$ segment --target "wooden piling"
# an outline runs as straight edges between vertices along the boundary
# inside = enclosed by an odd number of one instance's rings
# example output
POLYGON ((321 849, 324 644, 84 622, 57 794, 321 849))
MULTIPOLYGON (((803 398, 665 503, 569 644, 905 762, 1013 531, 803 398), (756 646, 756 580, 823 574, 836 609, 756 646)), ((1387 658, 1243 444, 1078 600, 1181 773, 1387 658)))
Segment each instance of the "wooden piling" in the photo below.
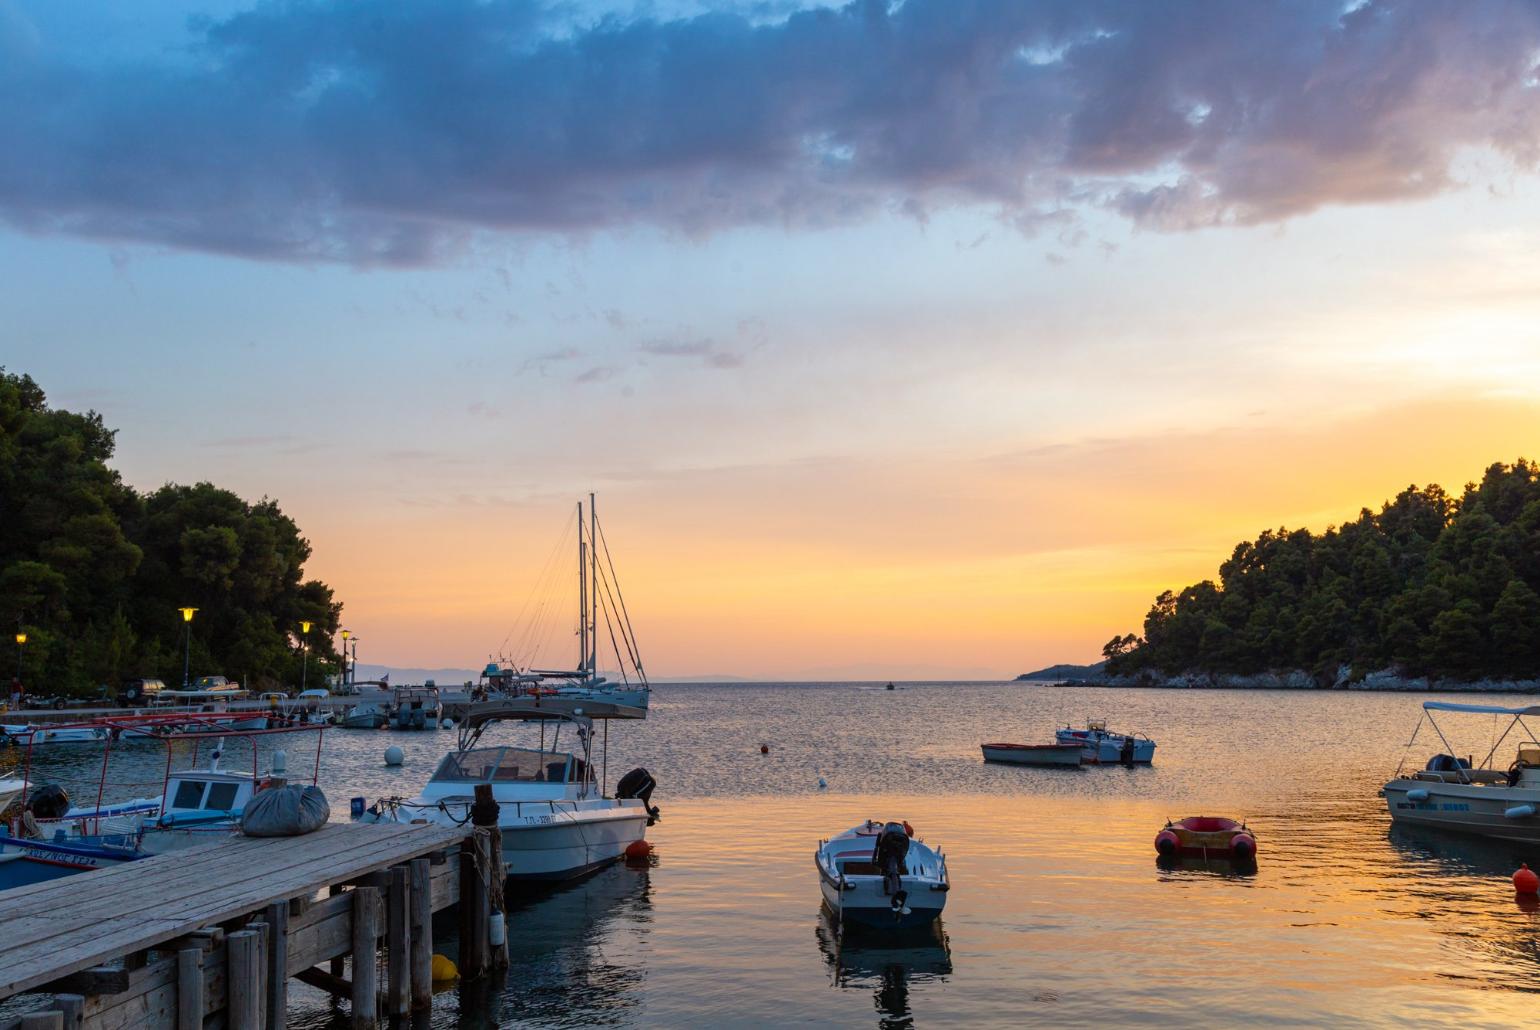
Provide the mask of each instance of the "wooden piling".
POLYGON ((431 882, 431 866, 428 859, 420 858, 411 861, 409 866, 411 921, 410 962, 411 990, 411 1007, 413 1011, 425 1011, 431 1009, 432 989, 432 918, 433 906, 431 882))
POLYGON ((200 948, 186 948, 178 951, 177 980, 177 1030, 202 1030, 206 1005, 205 988, 203 970, 204 950, 200 948))
POLYGON ((359 887, 352 892, 352 1024, 355 1030, 373 1030, 378 1021, 378 982, 377 953, 382 902, 379 888, 359 887))
MULTIPOLYGON (((328 968, 331 975, 339 979, 343 977, 345 972, 345 958, 338 956, 329 960, 328 968)), ((342 885, 334 884, 328 888, 328 897, 336 897, 343 893, 342 885)))
POLYGON ((226 991, 228 1024, 231 1030, 263 1030, 261 1017, 260 964, 261 933, 255 930, 242 930, 228 935, 226 939, 227 959, 226 991))
POLYGON ((20 1017, 19 1030, 62 1030, 63 1024, 63 1014, 55 1009, 54 1011, 30 1013, 20 1017))
POLYGON ((501 916, 503 920, 502 944, 492 946, 489 939, 491 965, 499 970, 509 966, 509 950, 504 889, 506 873, 502 850, 502 836, 498 827, 492 827, 488 837, 489 853, 488 858, 489 916, 501 916))
POLYGON ((61 1013, 63 1030, 78 1030, 82 1025, 85 999, 83 995, 68 993, 61 993, 54 996, 54 1001, 61 1013))
POLYGON ((479 827, 462 843, 460 869, 460 953, 459 970, 462 979, 473 979, 484 974, 488 967, 488 910, 489 898, 486 874, 488 845, 486 840, 489 830, 479 827))
POLYGON ((390 869, 387 899, 387 920, 388 978, 387 1013, 392 1016, 407 1016, 410 1012, 411 1001, 410 980, 410 871, 405 865, 399 865, 390 869))
POLYGON ((272 903, 266 909, 265 920, 270 928, 270 936, 267 948, 266 981, 267 1030, 284 1030, 287 1018, 288 953, 290 905, 286 900, 272 903))

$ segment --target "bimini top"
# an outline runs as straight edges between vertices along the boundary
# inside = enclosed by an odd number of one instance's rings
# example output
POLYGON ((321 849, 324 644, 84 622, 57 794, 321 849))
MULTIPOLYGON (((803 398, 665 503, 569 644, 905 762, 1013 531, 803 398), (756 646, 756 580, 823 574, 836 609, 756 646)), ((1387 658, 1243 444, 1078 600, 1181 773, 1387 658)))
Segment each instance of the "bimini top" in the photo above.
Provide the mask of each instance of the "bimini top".
POLYGON ((489 701, 471 705, 462 722, 462 729, 474 729, 499 720, 584 719, 646 719, 647 712, 642 708, 580 698, 564 698, 545 697, 489 701))
POLYGON ((1487 714, 1500 714, 1518 716, 1540 716, 1540 706, 1530 706, 1518 708, 1510 708, 1497 706, 1434 701, 1427 701, 1423 703, 1424 710, 1432 710, 1487 714))

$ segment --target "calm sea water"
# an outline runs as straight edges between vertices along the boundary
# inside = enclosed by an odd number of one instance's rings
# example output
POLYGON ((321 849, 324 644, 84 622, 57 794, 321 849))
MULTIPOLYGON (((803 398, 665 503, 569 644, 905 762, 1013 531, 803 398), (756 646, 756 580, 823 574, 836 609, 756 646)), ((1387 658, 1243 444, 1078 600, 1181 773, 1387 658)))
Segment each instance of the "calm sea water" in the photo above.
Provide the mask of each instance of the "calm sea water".
MULTIPOLYGON (((1508 877, 1521 860, 1540 868, 1538 849, 1391 828, 1378 789, 1396 769, 1425 695, 1150 691, 977 684, 807 684, 658 687, 648 722, 612 728, 609 778, 642 764, 657 776, 663 818, 650 832, 658 853, 649 868, 615 867, 565 889, 517 897, 509 922, 513 967, 495 984, 447 990, 422 1026, 944 1026, 1025 1025, 1515 1026, 1540 1024, 1540 914, 1517 906, 1508 877), (938 932, 887 946, 840 937, 822 915, 812 855, 818 839, 868 818, 907 818, 923 838, 946 849, 955 885, 938 932), (982 740, 1046 741, 1056 725, 1090 717, 1151 734, 1159 743, 1154 767, 1047 770, 985 766, 977 748, 982 740), (1256 874, 1158 869, 1151 840, 1166 818, 1200 814, 1245 817, 1261 842, 1256 874)), ((451 733, 328 732, 320 776, 340 818, 351 794, 413 793, 451 742, 451 733), (386 769, 380 755, 391 742, 408 752, 403 769, 386 769)), ((344 1008, 297 987, 292 1026, 343 1026, 344 1008)), ((1492 716, 1443 719, 1460 752, 1484 753, 1498 724, 1492 716)), ((60 758, 44 774, 87 782, 83 763, 60 758)), ((160 756, 142 760, 146 780, 158 781, 160 756)), ((290 744, 291 771, 303 768, 303 747, 290 744)), ((1419 766, 1433 749, 1420 741, 1410 754, 1419 766)))

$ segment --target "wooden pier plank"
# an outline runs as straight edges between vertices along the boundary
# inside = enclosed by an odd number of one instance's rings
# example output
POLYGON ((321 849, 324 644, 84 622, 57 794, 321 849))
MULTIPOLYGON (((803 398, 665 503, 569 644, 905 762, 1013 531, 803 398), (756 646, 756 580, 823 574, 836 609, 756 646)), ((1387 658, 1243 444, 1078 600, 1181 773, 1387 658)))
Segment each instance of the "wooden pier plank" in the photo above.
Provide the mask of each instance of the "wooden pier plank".
POLYGON ((263 839, 239 837, 0 894, 0 922, 7 930, 0 938, 0 999, 225 920, 262 909, 275 900, 311 894, 333 883, 366 875, 458 843, 465 831, 422 825, 376 824, 334 824, 304 837, 263 839))

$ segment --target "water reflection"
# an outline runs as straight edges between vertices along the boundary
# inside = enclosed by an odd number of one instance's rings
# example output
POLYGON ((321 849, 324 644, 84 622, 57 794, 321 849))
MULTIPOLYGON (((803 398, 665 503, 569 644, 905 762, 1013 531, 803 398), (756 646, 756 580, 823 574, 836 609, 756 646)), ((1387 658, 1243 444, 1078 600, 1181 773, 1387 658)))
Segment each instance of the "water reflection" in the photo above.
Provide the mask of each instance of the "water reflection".
POLYGON ((865 933, 841 927, 826 905, 820 905, 815 931, 819 946, 830 969, 832 983, 839 988, 873 990, 879 1028, 883 1030, 912 1027, 914 1022, 910 1001, 910 987, 934 981, 943 983, 953 970, 948 939, 940 919, 930 926, 879 933, 865 933))
POLYGON ((654 917, 649 870, 621 864, 555 889, 511 891, 508 897, 509 971, 499 989, 462 988, 459 1026, 468 1030, 499 1026, 509 1018, 545 1026, 591 1026, 635 1022, 647 976, 645 967, 632 955, 650 934, 654 917))

